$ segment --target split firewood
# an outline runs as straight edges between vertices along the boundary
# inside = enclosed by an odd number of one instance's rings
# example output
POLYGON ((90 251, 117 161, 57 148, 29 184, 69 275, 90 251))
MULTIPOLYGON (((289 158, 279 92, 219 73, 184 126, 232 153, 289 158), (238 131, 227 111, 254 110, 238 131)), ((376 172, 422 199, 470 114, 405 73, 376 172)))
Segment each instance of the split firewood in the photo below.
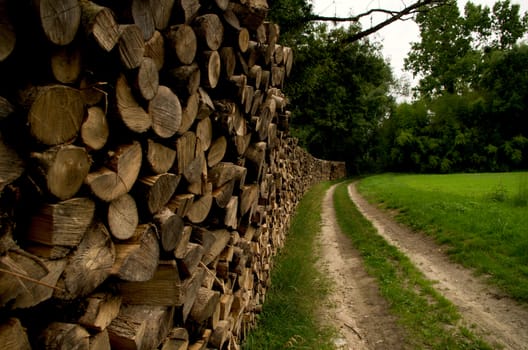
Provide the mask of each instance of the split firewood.
POLYGON ((9 349, 30 350, 31 346, 26 331, 20 322, 20 320, 16 318, 10 318, 0 323, 0 343, 5 349, 9 349))
POLYGON ((168 252, 170 251, 174 251, 179 244, 183 237, 184 223, 183 219, 168 208, 164 207, 159 212, 154 215, 154 219, 157 224, 158 229, 158 233, 161 237, 161 245, 164 251, 168 252))
POLYGON ((17 179, 21 176, 24 170, 24 163, 20 156, 16 152, 16 151, 6 144, 4 142, 2 136, 0 132, 0 193, 2 192, 5 186, 11 183, 17 179))
POLYGON ((181 217, 185 217, 189 209, 195 198, 195 194, 189 193, 180 193, 182 194, 177 194, 173 196, 167 204, 167 207, 181 217))
POLYGON ((227 147, 227 139, 223 135, 212 141, 212 143, 207 154, 207 165, 211 168, 218 164, 224 157, 226 153, 227 147))
POLYGON ((159 83, 159 79, 158 68, 155 61, 149 57, 143 57, 140 65, 138 71, 136 84, 140 92, 142 97, 147 100, 153 99, 156 95, 158 91, 159 83))
POLYGON ((131 89, 124 75, 120 75, 116 84, 116 89, 117 111, 121 120, 126 127, 131 130, 138 133, 142 133, 148 130, 152 124, 152 118, 138 103, 134 97, 131 89))
POLYGON ((192 276, 198 267, 201 260, 204 254, 204 249, 200 244, 189 242, 187 245, 184 255, 182 259, 178 260, 178 266, 181 274, 185 276, 192 276))
POLYGON ((234 74, 236 66, 236 56, 235 51, 233 47, 223 47, 219 49, 219 52, 222 64, 222 73, 225 78, 229 79, 234 74))
POLYGON ((46 349, 70 349, 89 350, 89 339, 90 335, 86 329, 77 324, 58 322, 53 322, 45 328, 39 336, 39 344, 46 349))
POLYGON ((47 85, 49 86, 39 87, 22 92, 23 103, 29 106, 28 121, 31 135, 38 141, 46 145, 52 146, 64 143, 77 136, 81 126, 84 116, 84 104, 79 90, 62 85, 47 85))
POLYGON ((109 336, 107 331, 106 329, 102 331, 94 334, 90 336, 89 343, 89 349, 92 350, 111 350, 111 346, 109 336))
POLYGON ((49 245, 55 245, 72 247, 76 247, 81 241, 88 228, 91 224, 94 217, 95 207, 95 203, 88 198, 74 198, 54 204, 45 204, 40 207, 38 211, 31 219, 27 235, 27 239, 36 242, 49 245))
POLYGON ((176 13, 181 17, 180 20, 184 23, 188 24, 192 22, 195 17, 197 16, 199 11, 201 7, 199 0, 175 0, 175 6, 177 10, 176 13))
POLYGON ((87 231, 77 249, 68 259, 68 263, 61 277, 57 283, 57 287, 61 289, 54 292, 54 297, 69 300, 88 295, 104 281, 109 276, 111 268, 115 260, 115 250, 114 245, 106 228, 102 223, 96 222, 87 231))
POLYGON ((197 141, 201 144, 202 148, 201 148, 204 152, 208 150, 211 144, 212 140, 213 129, 211 119, 208 117, 201 120, 197 123, 196 130, 197 141))
POLYGON ((166 339, 162 342, 161 350, 187 350, 189 343, 189 336, 187 330, 184 328, 173 328, 169 333, 166 339))
POLYGON ((140 28, 144 40, 146 41, 150 39, 156 29, 153 16, 152 10, 150 6, 150 1, 140 0, 132 0, 131 7, 131 11, 134 24, 140 28))
POLYGON ((121 297, 117 295, 113 295, 108 293, 95 293, 86 298, 87 304, 88 304, 84 313, 79 319, 79 323, 85 327, 99 331, 102 331, 118 316, 121 305, 121 297))
POLYGON ((220 349, 222 348, 224 344, 228 339, 231 333, 230 329, 231 327, 231 321, 227 320, 221 320, 213 331, 213 332, 209 341, 209 344, 215 348, 220 349))
POLYGON ((130 239, 136 231, 139 220, 137 207, 134 198, 128 194, 125 194, 111 201, 108 208, 107 219, 110 231, 113 237, 122 240, 130 239))
POLYGON ((238 224, 239 202, 239 197, 237 196, 232 196, 229 201, 225 208, 224 225, 229 228, 236 230, 238 228, 238 224))
POLYGON ((235 188, 235 179, 232 179, 224 184, 215 189, 214 189, 212 194, 216 204, 219 208, 225 208, 228 204, 232 197, 234 188, 235 188))
POLYGON ((212 203, 213 198, 212 193, 206 193, 194 200, 189 209, 186 216, 193 224, 198 224, 204 221, 208 215, 211 209, 212 203))
POLYGON ((53 75, 58 82, 66 84, 70 84, 76 82, 80 75, 82 67, 81 57, 82 55, 77 43, 74 42, 68 45, 55 48, 52 53, 50 58, 51 68, 53 75))
POLYGON ((2 39, 0 42, 0 62, 4 61, 4 60, 10 56, 13 51, 15 47, 16 41, 16 34, 14 26, 11 19, 9 15, 8 9, 7 2, 2 2, 0 5, 0 18, 2 18, 2 23, 0 26, 0 36, 2 39))
POLYGON ((77 33, 81 18, 81 9, 77 0, 67 0, 63 1, 59 0, 39 0, 34 3, 35 8, 40 19, 40 23, 45 35, 50 42, 56 45, 67 45, 73 40, 77 33))
POLYGON ((194 61, 197 49, 197 40, 195 32, 189 25, 183 24, 174 25, 169 28, 166 35, 168 46, 173 57, 175 58, 181 63, 185 65, 190 65, 194 61))
POLYGON ((62 200, 68 199, 74 196, 79 190, 88 173, 90 166, 90 160, 86 151, 84 148, 70 145, 62 145, 51 148, 42 153, 32 153, 32 158, 36 160, 38 165, 38 172, 42 177, 48 191, 54 196, 62 200))
POLYGON ((198 292, 206 275, 205 268, 201 267, 198 267, 191 276, 184 281, 184 285, 185 293, 184 297, 183 306, 181 310, 181 318, 184 323, 187 319, 198 294, 198 292))
POLYGON ((158 71, 159 71, 163 68, 165 61, 165 46, 164 39, 162 35, 159 31, 155 31, 151 38, 145 42, 144 56, 151 58, 154 62, 158 71))
POLYGON ((98 5, 88 0, 80 0, 79 4, 82 10, 81 23, 87 36, 92 36, 99 46, 105 51, 110 52, 114 47, 119 39, 119 33, 117 24, 113 13, 109 8, 98 5))
POLYGON ((220 300, 220 294, 218 291, 214 291, 203 287, 199 289, 197 296, 190 313, 191 318, 196 322, 201 323, 205 321, 212 315, 216 308, 220 300))
POLYGON ((141 177, 136 184, 135 190, 136 196, 140 202, 147 210, 151 215, 157 212, 166 205, 173 195, 180 181, 181 176, 170 173, 164 173, 158 175, 141 177))
POLYGON ((81 126, 81 138, 84 144, 91 149, 95 150, 99 150, 104 147, 108 139, 109 135, 109 127, 105 113, 100 107, 95 106, 88 108, 88 114, 85 120, 81 126))
POLYGON ((150 169, 156 174, 160 174, 168 172, 172 167, 176 159, 176 150, 175 150, 164 145, 156 142, 151 139, 147 139, 146 160, 148 164, 150 169))
POLYGON ((114 264, 111 269, 111 274, 116 276, 125 281, 146 281, 152 278, 158 266, 160 254, 159 244, 154 224, 140 224, 136 229, 133 237, 126 241, 115 243, 116 258, 114 264))
POLYGON ((144 55, 145 45, 143 34, 140 27, 134 24, 128 24, 124 25, 119 25, 119 39, 117 44, 119 55, 121 62, 126 69, 131 69, 138 68, 144 55))
MULTIPOLYGON (((195 94, 198 90, 200 84, 201 78, 201 74, 200 69, 197 63, 195 62, 188 65, 183 65, 169 70, 167 73, 168 82, 171 88, 183 95, 187 95, 191 96, 195 94)), ((191 125, 187 126, 185 131, 187 131, 190 126, 191 125)), ((180 130, 180 134, 182 133, 180 130)))
POLYGON ((156 134, 162 138, 168 138, 174 135, 179 129, 181 125, 182 115, 182 110, 180 102, 177 96, 166 86, 159 86, 154 97, 150 100, 148 110, 152 120, 152 128, 156 134))
POLYGON ((202 46, 208 50, 215 51, 219 49, 221 45, 223 40, 224 30, 223 25, 220 19, 217 15, 212 13, 208 13, 198 17, 194 19, 193 24, 193 28, 196 34, 196 35, 202 46))
POLYGON ((217 86, 220 79, 221 67, 221 60, 218 51, 203 51, 200 58, 201 66, 202 70, 201 79, 202 84, 207 88, 213 89, 217 86))
POLYGON ((168 261, 158 265, 153 277, 147 281, 135 282, 119 282, 117 286, 125 304, 134 305, 178 306, 182 305, 184 292, 176 263, 172 261, 168 261))

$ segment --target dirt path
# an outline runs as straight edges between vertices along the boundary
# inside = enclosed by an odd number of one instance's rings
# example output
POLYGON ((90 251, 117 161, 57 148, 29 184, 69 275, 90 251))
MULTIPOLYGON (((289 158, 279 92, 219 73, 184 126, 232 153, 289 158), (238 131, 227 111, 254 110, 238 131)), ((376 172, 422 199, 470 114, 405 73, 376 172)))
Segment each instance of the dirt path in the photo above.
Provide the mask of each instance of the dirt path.
POLYGON ((396 324, 396 318, 389 314, 386 300, 381 297, 374 279, 367 274, 363 267, 359 253, 353 248, 349 239, 340 230, 336 222, 333 200, 334 186, 326 194, 323 202, 322 225, 319 242, 321 255, 320 259, 329 275, 335 283, 328 305, 323 306, 324 311, 323 320, 332 324, 339 330, 339 336, 334 340, 337 349, 350 350, 377 349, 389 349, 393 350, 406 349, 402 341, 403 337, 400 329, 396 324))
MULTIPOLYGON (((429 237, 415 233, 395 222, 391 216, 371 205, 358 194, 354 183, 349 188, 349 195, 366 218, 371 221, 378 231, 387 241, 400 249, 430 280, 437 281, 436 288, 457 306, 465 324, 469 327, 476 325, 472 330, 476 331, 491 344, 502 344, 505 349, 519 350, 528 348, 528 309, 503 295, 467 270, 449 261, 439 246, 434 243, 429 237)), ((334 320, 344 338, 336 340, 341 349, 400 349, 405 347, 399 341, 398 329, 394 324, 394 320, 388 315, 386 302, 381 299, 372 279, 363 271, 358 254, 337 227, 332 200, 334 188, 328 191, 323 203, 323 225, 321 235, 321 259, 326 263, 329 275, 337 282, 331 301, 336 309, 328 311, 327 319, 334 320)))

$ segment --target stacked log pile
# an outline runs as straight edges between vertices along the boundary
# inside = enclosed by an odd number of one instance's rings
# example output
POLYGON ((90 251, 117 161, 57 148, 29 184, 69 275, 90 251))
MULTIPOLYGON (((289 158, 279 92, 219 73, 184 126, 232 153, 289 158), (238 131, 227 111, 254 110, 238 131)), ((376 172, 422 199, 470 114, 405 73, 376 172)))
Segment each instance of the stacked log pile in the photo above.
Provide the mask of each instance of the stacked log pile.
POLYGON ((302 150, 288 134, 287 99, 281 90, 292 66, 292 50, 278 44, 278 26, 265 21, 268 6, 265 0, 62 0, 8 1, 0 1, 0 234, 0 344, 9 349, 51 348, 102 349, 236 349, 253 324, 269 287, 273 258, 282 245, 297 203, 307 189, 318 181, 345 176, 344 164, 317 160, 302 150))

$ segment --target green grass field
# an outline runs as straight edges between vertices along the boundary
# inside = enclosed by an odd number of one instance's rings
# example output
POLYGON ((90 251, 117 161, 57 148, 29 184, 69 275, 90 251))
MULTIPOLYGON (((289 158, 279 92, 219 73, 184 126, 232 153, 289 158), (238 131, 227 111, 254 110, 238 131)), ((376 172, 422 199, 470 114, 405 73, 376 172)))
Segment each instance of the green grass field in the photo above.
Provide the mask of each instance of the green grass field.
POLYGON ((497 285, 507 294, 520 301, 528 302, 528 173, 517 173, 430 175, 409 175, 387 174, 368 177, 360 181, 358 188, 370 201, 377 202, 387 209, 397 209, 399 220, 415 229, 434 236, 438 242, 449 246, 448 252, 454 260, 487 276, 491 282, 497 285))

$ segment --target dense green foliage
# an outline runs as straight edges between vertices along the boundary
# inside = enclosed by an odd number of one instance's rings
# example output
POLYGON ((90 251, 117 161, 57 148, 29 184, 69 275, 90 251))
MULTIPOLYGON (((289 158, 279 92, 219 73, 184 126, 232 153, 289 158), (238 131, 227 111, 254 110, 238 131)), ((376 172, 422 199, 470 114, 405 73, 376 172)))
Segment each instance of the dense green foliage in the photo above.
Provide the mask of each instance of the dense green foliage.
POLYGON ((382 203, 385 208, 398 210, 400 220, 417 230, 430 234, 439 242, 448 246, 448 253, 454 260, 487 276, 507 294, 524 302, 528 302, 528 234, 526 230, 528 219, 526 213, 528 202, 528 173, 489 173, 484 174, 416 175, 382 175, 365 178, 359 183, 359 190, 371 200, 382 203))
POLYGON ((323 183, 313 187, 303 198, 298 206, 290 228, 285 246, 275 260, 275 264, 272 271, 272 279, 271 288, 267 293, 263 311, 259 318, 257 326, 245 339, 244 349, 252 350, 281 349, 312 349, 316 350, 333 349, 332 338, 335 330, 321 327, 317 320, 318 310, 314 305, 321 305, 321 300, 325 300, 330 287, 329 282, 319 269, 316 263, 318 258, 314 253, 316 236, 320 229, 321 223, 320 217, 322 200, 326 191, 329 187, 330 183, 323 183))
POLYGON ((491 349, 491 347, 479 339, 470 331, 458 323, 460 316, 455 307, 433 288, 433 282, 426 279, 423 275, 411 262, 408 257, 403 254, 395 247, 389 244, 377 233, 375 228, 367 221, 357 209, 349 198, 346 185, 342 184, 336 189, 334 201, 338 222, 343 232, 347 234, 361 254, 368 273, 375 277, 380 287, 380 292, 388 301, 392 312, 398 317, 408 335, 406 339, 402 339, 405 348, 424 349, 491 349))
POLYGON ((509 0, 500 0, 491 8, 468 2, 462 15, 455 0, 445 0, 445 5, 432 8, 417 15, 416 20, 420 28, 420 41, 414 43, 406 61, 406 67, 421 79, 413 102, 397 104, 390 93, 395 87, 390 68, 381 56, 379 45, 365 40, 348 43, 347 39, 360 30, 356 23, 346 28, 329 29, 326 25, 308 22, 313 7, 305 0, 275 0, 270 2, 272 6, 270 17, 281 25, 281 40, 294 48, 295 56, 294 70, 287 82, 285 90, 291 101, 293 133, 309 151, 317 157, 347 161, 350 172, 381 171, 454 172, 463 171, 503 171, 528 168, 528 46, 518 42, 528 33, 528 15, 520 12, 519 5, 511 4, 509 0))

